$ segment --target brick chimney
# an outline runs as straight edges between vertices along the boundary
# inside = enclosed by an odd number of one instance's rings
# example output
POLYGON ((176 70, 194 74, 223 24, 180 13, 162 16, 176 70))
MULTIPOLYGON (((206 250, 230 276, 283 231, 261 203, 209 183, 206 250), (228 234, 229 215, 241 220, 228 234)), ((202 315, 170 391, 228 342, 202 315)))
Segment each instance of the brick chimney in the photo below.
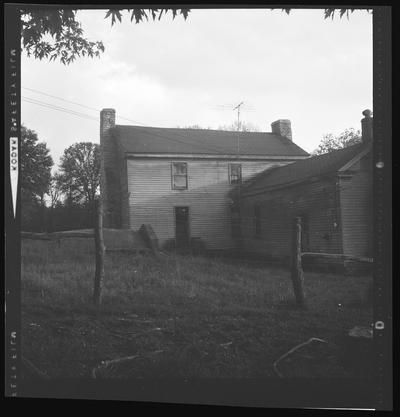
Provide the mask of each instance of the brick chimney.
POLYGON ((280 119, 276 121, 275 121, 271 124, 272 132, 273 133, 277 135, 283 136, 292 141, 292 135, 291 124, 290 120, 286 119, 280 119))
POLYGON ((103 203, 104 227, 116 227, 115 222, 115 208, 114 208, 116 184, 116 173, 113 172, 116 170, 116 158, 115 145, 112 139, 110 131, 115 125, 115 110, 110 108, 101 110, 100 115, 100 136, 101 158, 101 171, 100 190, 103 203))
POLYGON ((372 111, 368 109, 362 112, 363 116, 365 117, 361 120, 362 138, 362 142, 365 143, 372 141, 373 137, 373 124, 372 111))
POLYGON ((100 135, 106 134, 108 129, 115 126, 115 116, 116 114, 115 109, 108 108, 106 109, 102 109, 100 113, 100 135))

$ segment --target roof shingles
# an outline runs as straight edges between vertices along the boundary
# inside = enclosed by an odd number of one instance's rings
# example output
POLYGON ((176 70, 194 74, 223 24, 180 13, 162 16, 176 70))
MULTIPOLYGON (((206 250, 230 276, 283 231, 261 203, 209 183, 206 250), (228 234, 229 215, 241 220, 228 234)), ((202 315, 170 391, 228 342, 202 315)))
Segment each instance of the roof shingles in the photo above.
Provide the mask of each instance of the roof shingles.
POLYGON ((300 160, 283 166, 270 168, 262 172, 254 177, 241 187, 241 192, 247 194, 275 187, 284 186, 303 181, 309 178, 331 173, 336 172, 368 147, 361 143, 352 146, 320 155, 300 160))
POLYGON ((126 153, 185 154, 208 155, 231 155, 252 156, 256 155, 269 156, 298 157, 307 157, 308 153, 287 138, 270 133, 262 132, 239 132, 239 153, 238 149, 238 132, 203 129, 160 128, 152 127, 130 126, 117 125, 112 130, 113 135, 119 143, 122 149, 126 153))

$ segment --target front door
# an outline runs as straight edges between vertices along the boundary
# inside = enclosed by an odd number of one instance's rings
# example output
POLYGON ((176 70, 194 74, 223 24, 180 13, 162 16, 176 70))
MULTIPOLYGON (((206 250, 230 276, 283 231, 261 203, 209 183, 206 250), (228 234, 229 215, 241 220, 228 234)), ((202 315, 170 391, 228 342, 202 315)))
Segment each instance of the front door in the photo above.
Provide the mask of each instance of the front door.
POLYGON ((184 248, 189 246, 189 237, 190 233, 189 228, 189 207, 175 207, 175 212, 176 234, 176 248, 184 248))

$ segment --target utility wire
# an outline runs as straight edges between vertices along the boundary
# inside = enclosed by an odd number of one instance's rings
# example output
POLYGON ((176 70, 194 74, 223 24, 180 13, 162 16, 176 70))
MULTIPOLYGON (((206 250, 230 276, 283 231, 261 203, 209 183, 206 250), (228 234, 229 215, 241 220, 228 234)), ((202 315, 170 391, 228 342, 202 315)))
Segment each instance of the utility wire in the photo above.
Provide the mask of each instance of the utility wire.
POLYGON ((34 100, 26 97, 22 97, 22 101, 24 101, 31 104, 35 104, 43 107, 62 112, 72 115, 76 116, 90 120, 96 121, 98 124, 98 119, 95 118, 85 114, 76 112, 71 110, 56 106, 43 102, 37 101, 39 100, 34 100))
MULTIPOLYGON (((83 118, 94 121, 99 122, 98 118, 93 117, 83 113, 78 112, 48 103, 27 97, 22 96, 23 101, 28 102, 26 103, 35 104, 47 108, 83 118)), ((218 154, 227 154, 222 148, 213 147, 209 147, 193 142, 188 143, 187 141, 175 139, 162 135, 155 133, 154 129, 162 129, 153 127, 152 130, 151 135, 172 142, 196 147, 202 150, 208 150, 218 154)), ((173 135, 187 139, 186 137, 176 132, 176 128, 173 135)), ((136 127, 136 129, 144 133, 150 134, 147 130, 136 127)))
MULTIPOLYGON (((55 110, 62 111, 69 114, 78 116, 79 117, 97 121, 98 123, 98 119, 86 114, 58 106, 38 100, 32 98, 22 97, 26 102, 55 110)), ((22 87, 23 89, 37 93, 69 103, 98 112, 99 114, 101 110, 79 103, 73 101, 67 100, 61 97, 49 94, 42 91, 26 87, 22 87)), ((197 147, 204 150, 208 150, 218 154, 226 154, 226 150, 219 147, 212 147, 201 145, 191 142, 190 145, 197 147)), ((169 141, 178 143, 183 144, 189 144, 188 142, 182 141, 175 139, 170 138, 163 135, 157 134, 153 131, 151 135, 156 136, 169 141)), ((129 121, 133 123, 137 123, 143 126, 143 127, 147 127, 147 125, 143 123, 121 116, 117 116, 121 119, 129 121)), ((174 130, 174 135, 182 138, 183 139, 188 139, 185 136, 175 131, 179 128, 174 130)), ((152 129, 161 129, 163 128, 158 128, 152 127, 152 129)), ((142 132, 147 132, 143 129, 142 132)))
POLYGON ((98 109, 91 107, 75 102, 53 95, 45 93, 39 90, 31 89, 33 88, 22 87, 22 89, 37 93, 53 98, 66 102, 77 105, 81 107, 96 111, 100 111, 98 109))
MULTIPOLYGON (((65 102, 77 105, 84 108, 95 111, 99 113, 100 113, 101 109, 99 109, 92 107, 79 103, 73 101, 67 100, 61 97, 49 94, 41 91, 26 87, 21 87, 26 90, 27 90, 47 96, 53 98, 64 101, 65 102)), ((117 116, 121 119, 129 121, 141 125, 145 126, 147 125, 138 121, 127 118, 122 116, 117 116)))

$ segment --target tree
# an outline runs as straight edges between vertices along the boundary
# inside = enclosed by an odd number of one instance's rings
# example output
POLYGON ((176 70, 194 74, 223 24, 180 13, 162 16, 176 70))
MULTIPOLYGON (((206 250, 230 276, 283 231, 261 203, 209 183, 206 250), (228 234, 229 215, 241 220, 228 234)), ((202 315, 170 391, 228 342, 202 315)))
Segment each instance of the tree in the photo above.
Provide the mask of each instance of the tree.
MULTIPOLYGON (((36 58, 54 60, 58 58, 64 64, 68 64, 74 61, 77 56, 99 57, 105 49, 102 41, 90 41, 83 36, 84 32, 79 21, 76 20, 77 9, 39 7, 23 7, 21 11, 21 20, 22 24, 21 35, 21 47, 26 50, 28 56, 32 55, 36 58)), ((123 12, 127 12, 132 23, 134 19, 136 24, 149 19, 160 20, 163 14, 171 12, 173 19, 179 14, 186 20, 191 10, 170 8, 162 9, 153 8, 145 9, 109 9, 104 17, 111 20, 113 26, 117 21, 122 22, 123 12)), ((346 13, 347 17, 357 9, 340 8, 325 8, 324 13, 325 19, 334 17, 337 11, 341 19, 346 13)), ((292 9, 285 8, 281 10, 289 14, 292 9)), ((366 9, 369 13, 372 9, 366 9)))
MULTIPOLYGON (((241 122, 240 125, 239 131, 244 132, 260 132, 259 128, 255 125, 249 122, 241 122)), ((235 122, 231 123, 233 124, 219 126, 217 130, 230 131, 236 132, 239 129, 237 128, 238 124, 236 120, 235 122)), ((212 130, 210 126, 206 128, 196 124, 193 125, 185 126, 183 127, 177 126, 177 128, 182 129, 193 129, 208 130, 212 130)))
MULTIPOLYGON (((78 57, 82 56, 97 57, 106 49, 101 41, 90 41, 83 36, 84 32, 79 21, 76 20, 77 10, 61 8, 49 8, 37 7, 24 7, 21 11, 21 47, 26 50, 28 57, 32 55, 40 60, 44 58, 51 60, 59 59, 64 64, 68 64, 74 61, 78 57)), ((111 18, 111 26, 117 21, 122 22, 122 16, 121 11, 124 10, 131 14, 130 19, 138 23, 145 19, 148 20, 150 16, 153 20, 161 18, 162 14, 171 11, 174 19, 178 13, 183 15, 186 20, 190 9, 109 9, 104 18, 111 18)))
POLYGON ((61 188, 71 202, 84 202, 92 209, 96 195, 98 194, 100 181, 100 145, 89 142, 80 142, 72 145, 65 150, 61 159, 60 170, 60 174, 58 181, 62 186, 61 188))
POLYGON ((42 230, 44 226, 44 196, 49 190, 51 175, 51 169, 53 165, 53 160, 49 154, 49 150, 44 142, 40 142, 35 131, 29 129, 22 125, 21 128, 21 173, 20 177, 21 193, 21 216, 22 228, 25 230, 42 230))
POLYGON ((218 129, 220 130, 233 131, 250 132, 260 132, 259 128, 255 125, 249 122, 239 122, 239 130, 238 127, 238 122, 236 121, 229 125, 224 125, 219 127, 218 129))
POLYGON ((53 161, 45 142, 40 142, 35 131, 29 129, 22 125, 21 128, 21 176, 20 180, 21 188, 21 192, 26 198, 37 200, 42 200, 45 194, 48 192, 51 179, 51 169, 53 165, 53 161))
POLYGON ((361 142, 361 134, 360 130, 355 131, 355 128, 349 128, 337 136, 335 136, 332 134, 328 134, 324 135, 322 140, 318 146, 318 148, 311 153, 314 155, 318 155, 327 153, 337 149, 341 149, 361 142))
POLYGON ((60 203, 62 194, 62 178, 60 173, 56 172, 56 173, 52 175, 48 192, 50 208, 53 209, 60 203))
POLYGON ((182 126, 182 127, 178 125, 176 128, 181 129, 192 129, 197 130, 195 129, 202 130, 209 130, 212 128, 208 127, 206 128, 201 126, 197 124, 193 124, 195 125, 182 126))

